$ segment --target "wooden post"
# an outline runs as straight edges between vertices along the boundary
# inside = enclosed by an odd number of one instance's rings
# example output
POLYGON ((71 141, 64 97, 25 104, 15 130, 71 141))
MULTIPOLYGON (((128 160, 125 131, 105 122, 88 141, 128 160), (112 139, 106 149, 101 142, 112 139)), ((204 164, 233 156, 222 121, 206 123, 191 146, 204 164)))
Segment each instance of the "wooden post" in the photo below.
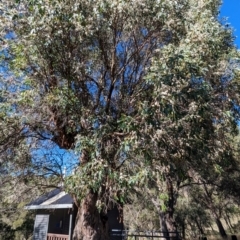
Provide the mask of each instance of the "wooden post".
POLYGON ((237 236, 236 235, 232 235, 232 239, 231 237, 232 240, 237 240, 237 236))
POLYGON ((72 214, 70 214, 69 225, 69 240, 73 239, 72 238, 72 214))

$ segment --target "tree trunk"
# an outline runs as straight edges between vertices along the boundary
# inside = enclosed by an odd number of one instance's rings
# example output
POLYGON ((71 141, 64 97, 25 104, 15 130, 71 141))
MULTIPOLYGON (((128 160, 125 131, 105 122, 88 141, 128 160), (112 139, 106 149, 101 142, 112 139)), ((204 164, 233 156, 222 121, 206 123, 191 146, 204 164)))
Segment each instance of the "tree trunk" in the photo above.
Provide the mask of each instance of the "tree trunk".
POLYGON ((209 204, 209 209, 211 212, 215 220, 215 222, 217 225, 219 232, 222 237, 223 238, 227 238, 227 235, 220 219, 221 215, 221 208, 219 208, 219 206, 216 207, 213 202, 212 195, 213 194, 209 192, 207 187, 204 183, 204 189, 206 194, 205 195, 207 200, 208 206, 209 204))
POLYGON ((73 236, 73 240, 108 240, 109 238, 109 233, 108 229, 107 216, 104 214, 100 214, 96 206, 97 197, 97 193, 93 193, 91 190, 90 192, 82 202, 78 209, 73 236))
POLYGON ((176 194, 174 194, 173 184, 171 178, 172 177, 167 177, 166 181, 167 187, 168 200, 165 202, 165 206, 167 209, 163 211, 161 205, 158 200, 152 199, 152 202, 156 208, 159 214, 160 225, 161 231, 165 240, 178 240, 179 238, 177 230, 177 226, 176 222, 174 218, 174 207, 176 203, 176 194))
POLYGON ((166 216, 164 212, 160 212, 159 215, 160 224, 161 230, 163 233, 163 237, 166 239, 170 238, 169 237, 169 232, 166 221, 166 216))
POLYGON ((225 219, 226 222, 229 227, 229 228, 231 231, 232 233, 234 229, 234 228, 231 222, 230 218, 228 214, 226 214, 225 219))
POLYGON ((163 236, 167 239, 165 240, 176 240, 178 239, 177 228, 176 221, 175 223, 174 216, 174 208, 176 201, 175 197, 174 196, 174 192, 173 185, 171 177, 167 177, 166 181, 167 185, 168 198, 167 205, 167 210, 163 212, 160 212, 160 219, 162 231, 166 233, 164 233, 165 235, 163 236))
POLYGON ((195 221, 198 229, 201 235, 205 235, 205 233, 202 227, 201 222, 200 223, 196 217, 195 220, 195 221))
POLYGON ((219 218, 215 218, 215 221, 219 230, 220 235, 224 238, 227 238, 227 235, 221 221, 219 218))
POLYGON ((183 220, 181 225, 182 227, 182 239, 185 239, 186 234, 185 221, 183 220))
POLYGON ((177 230, 176 225, 176 223, 172 216, 167 212, 160 212, 160 218, 161 230, 163 233, 163 235, 165 240, 177 240, 178 238, 177 230))

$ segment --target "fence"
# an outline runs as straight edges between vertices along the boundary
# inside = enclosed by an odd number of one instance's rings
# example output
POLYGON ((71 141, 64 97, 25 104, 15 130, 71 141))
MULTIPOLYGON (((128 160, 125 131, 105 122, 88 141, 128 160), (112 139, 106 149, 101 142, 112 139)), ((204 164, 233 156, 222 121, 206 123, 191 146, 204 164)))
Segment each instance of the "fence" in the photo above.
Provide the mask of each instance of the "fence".
POLYGON ((112 230, 110 233, 110 239, 113 240, 159 240, 163 239, 170 240, 180 240, 180 237, 178 232, 169 232, 169 235, 166 234, 168 233, 157 231, 136 231, 118 230, 112 230))
POLYGON ((48 233, 47 236, 47 240, 68 240, 69 238, 69 236, 68 235, 56 234, 48 233))
MULTIPOLYGON (((228 240, 238 240, 238 239, 236 235, 230 235, 232 236, 227 236, 229 237, 225 238, 224 239, 228 240)), ((211 239, 213 238, 209 238, 205 236, 206 237, 200 237, 197 239, 202 240, 206 240, 211 239)), ((221 236, 221 239, 223 239, 223 238, 221 236)), ((219 239, 220 239, 220 238, 216 238, 219 239)))
MULTIPOLYGON (((137 231, 119 230, 112 230, 110 233, 110 240, 159 240, 163 239, 170 240, 180 240, 182 239, 179 234, 178 232, 169 232, 170 236, 166 236, 166 233, 158 231, 137 231)), ((227 238, 233 240, 238 240, 237 236, 236 235, 232 235, 227 238)), ((200 237, 197 239, 202 240, 208 240, 208 237, 200 237)))

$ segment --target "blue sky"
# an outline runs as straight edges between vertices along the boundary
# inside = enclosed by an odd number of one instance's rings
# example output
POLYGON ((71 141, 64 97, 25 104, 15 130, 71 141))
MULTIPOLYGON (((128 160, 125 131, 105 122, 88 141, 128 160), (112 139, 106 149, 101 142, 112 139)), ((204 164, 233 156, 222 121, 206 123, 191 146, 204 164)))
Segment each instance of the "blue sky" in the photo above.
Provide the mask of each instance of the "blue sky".
POLYGON ((240 48, 240 0, 222 0, 223 2, 223 4, 220 10, 220 17, 226 17, 228 18, 227 21, 234 29, 234 34, 236 37, 235 43, 238 47, 239 50, 240 48))

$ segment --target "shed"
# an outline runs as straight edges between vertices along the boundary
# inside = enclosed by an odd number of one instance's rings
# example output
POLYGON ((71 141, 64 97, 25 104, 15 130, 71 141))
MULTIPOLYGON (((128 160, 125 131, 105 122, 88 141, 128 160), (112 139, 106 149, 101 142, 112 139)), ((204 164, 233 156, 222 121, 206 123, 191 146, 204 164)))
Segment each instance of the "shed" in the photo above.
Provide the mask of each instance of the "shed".
MULTIPOLYGON (((33 240, 71 240, 73 231, 75 224, 75 220, 77 213, 77 209, 71 196, 65 192, 61 189, 55 189, 33 201, 25 207, 28 210, 36 210, 36 215, 34 225, 33 240)), ((109 230, 112 231, 114 229, 123 230, 123 223, 118 221, 120 215, 117 207, 113 207, 108 213, 109 230)))

